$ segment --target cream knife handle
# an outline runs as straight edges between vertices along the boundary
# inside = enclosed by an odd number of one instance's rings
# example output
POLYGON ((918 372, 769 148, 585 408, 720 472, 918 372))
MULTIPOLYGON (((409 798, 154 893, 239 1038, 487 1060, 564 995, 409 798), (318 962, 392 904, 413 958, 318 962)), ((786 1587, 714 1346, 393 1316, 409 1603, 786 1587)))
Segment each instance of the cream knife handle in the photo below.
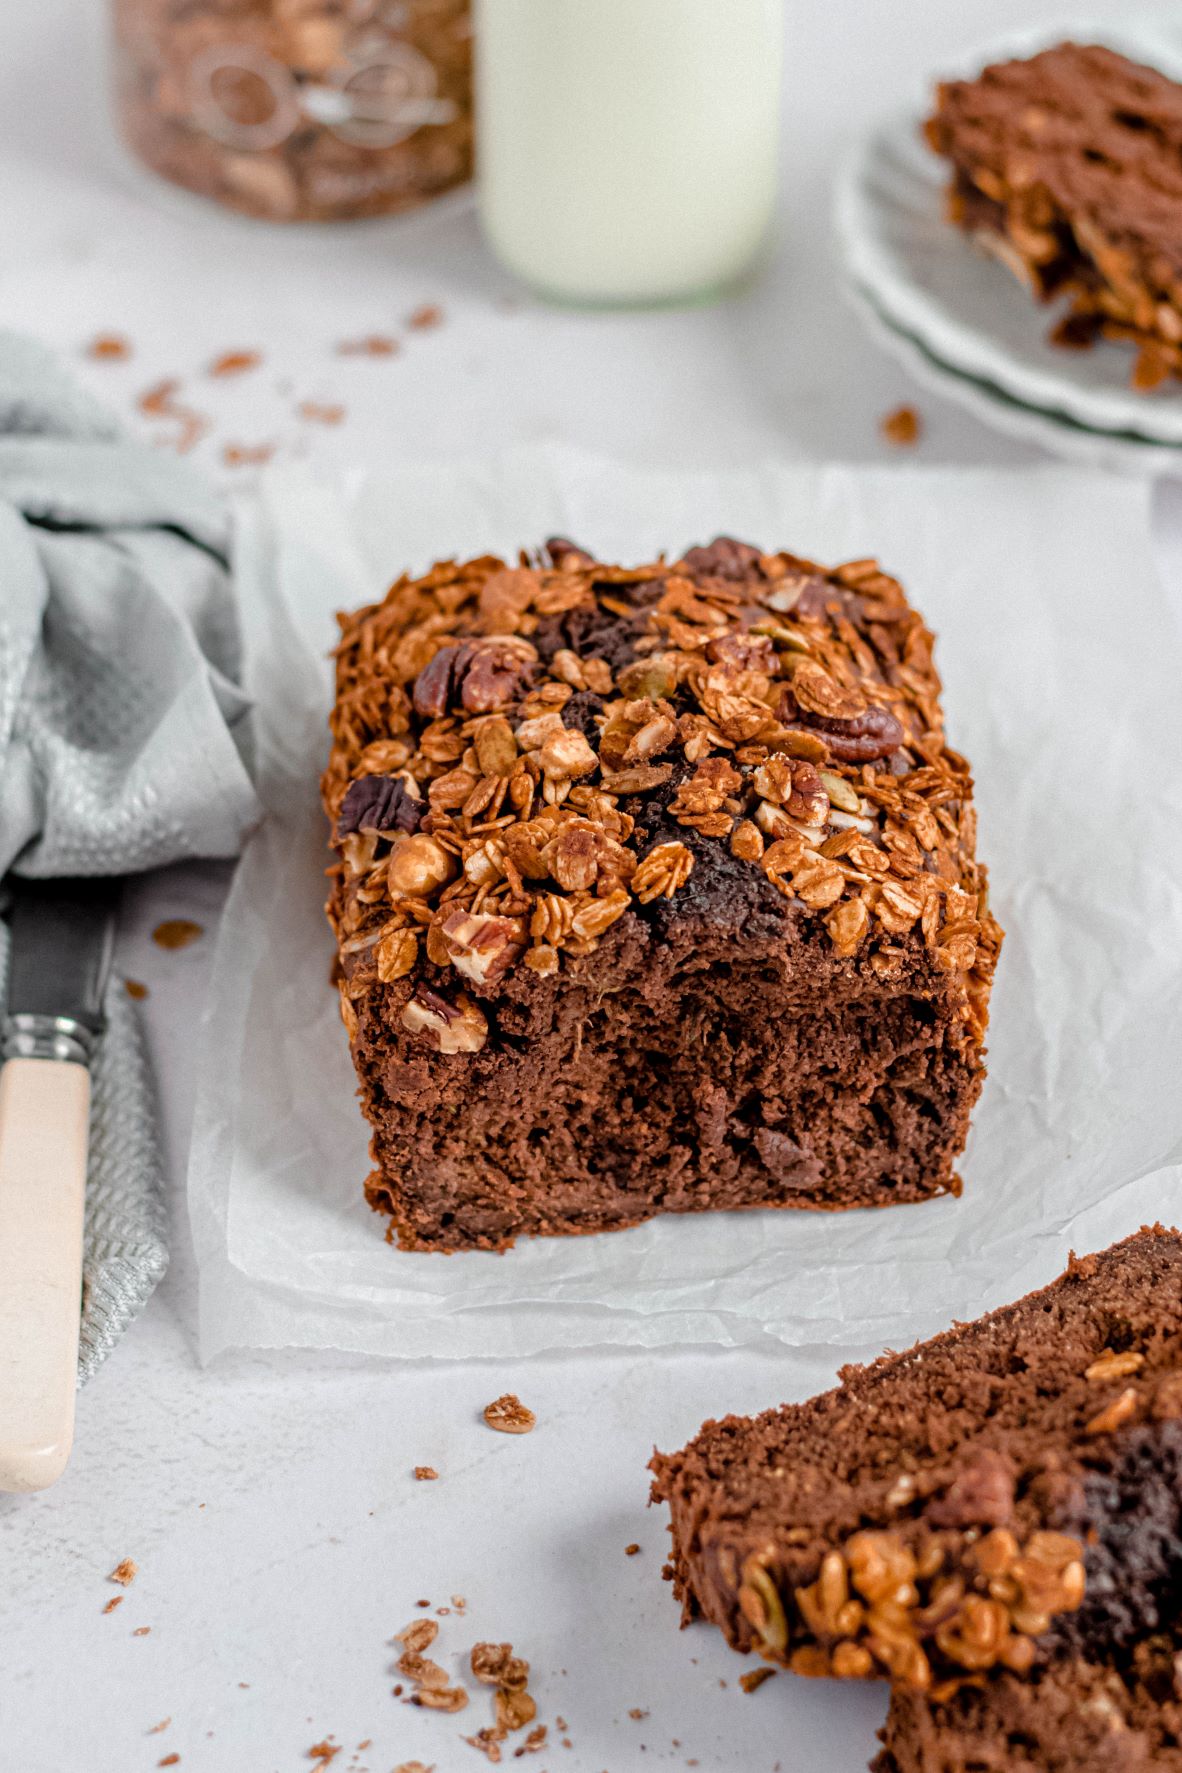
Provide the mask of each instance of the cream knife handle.
POLYGON ((85 1064, 59 1059, 15 1057, 0 1068, 0 1491, 34 1491, 52 1485, 65 1468, 72 1447, 81 1307, 82 1261, 90 1080, 85 1064))

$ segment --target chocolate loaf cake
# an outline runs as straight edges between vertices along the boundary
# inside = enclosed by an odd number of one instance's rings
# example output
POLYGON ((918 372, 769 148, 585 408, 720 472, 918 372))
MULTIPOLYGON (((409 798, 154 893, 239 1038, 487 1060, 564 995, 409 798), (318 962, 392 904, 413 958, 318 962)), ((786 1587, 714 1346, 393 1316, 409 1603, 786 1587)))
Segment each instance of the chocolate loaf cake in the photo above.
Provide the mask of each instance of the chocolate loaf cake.
POLYGON ((488 557, 399 580, 382 602, 342 619, 331 758, 322 786, 337 855, 328 910, 338 939, 340 1000, 373 1136, 368 1196, 405 1248, 504 1248, 520 1233, 573 1234, 631 1225, 659 1213, 762 1207, 844 1208, 916 1201, 958 1188, 953 1169, 980 1086, 989 986, 1000 940, 977 859, 969 767, 944 741, 931 636, 895 581, 869 559, 829 569, 723 538, 672 563, 610 567, 563 541, 516 567, 488 557))
POLYGON ((911 1688, 895 1688, 882 1740, 885 1746, 872 1765, 872 1773, 1182 1773, 1182 1625, 1136 1644, 1131 1655, 1098 1662, 1067 1658, 1037 1670, 1026 1680, 1004 1673, 937 1702, 911 1688))
POLYGON ((991 1669, 1025 1677, 1050 1659, 1070 1655, 1102 1665, 1177 1619, 1182 1585, 1182 1236, 1156 1227, 1080 1262, 1044 1291, 902 1353, 844 1372, 836 1390, 756 1417, 709 1422, 682 1453, 654 1458, 654 1497, 671 1506, 674 1580, 686 1621, 702 1613, 741 1651, 756 1650, 804 1675, 884 1676, 940 1699, 991 1669))
POLYGON ((1039 300, 1063 297, 1065 309, 1051 336, 1060 344, 1084 348, 1100 336, 1136 346, 1132 386, 1145 391, 1182 374, 1182 85, 1103 47, 1066 42, 1032 57, 989 66, 975 80, 946 82, 938 88, 935 112, 925 125, 928 142, 955 168, 949 196, 949 217, 1000 259, 1039 300))

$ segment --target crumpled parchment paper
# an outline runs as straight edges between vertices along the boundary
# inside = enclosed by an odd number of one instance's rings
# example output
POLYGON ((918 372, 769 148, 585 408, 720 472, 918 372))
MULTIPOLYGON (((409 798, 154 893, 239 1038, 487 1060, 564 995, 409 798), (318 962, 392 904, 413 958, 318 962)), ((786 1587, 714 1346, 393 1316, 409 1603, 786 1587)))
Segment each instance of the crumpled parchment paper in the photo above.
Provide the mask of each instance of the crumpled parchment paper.
POLYGON ((524 450, 494 463, 369 474, 337 487, 283 472, 242 515, 239 560, 250 691, 256 699, 260 786, 271 815, 248 843, 223 923, 205 1035, 189 1197, 201 1274, 201 1343, 206 1358, 232 1346, 315 1346, 409 1357, 517 1356, 542 1350, 680 1344, 901 1344, 1051 1279, 1070 1247, 1095 1249, 1151 1218, 1182 1218, 1182 645, 1154 563, 1149 487, 1077 470, 978 471, 778 466, 731 474, 641 473, 576 453, 524 450), (557 530, 610 557, 644 560, 724 531, 831 560, 879 554, 936 629, 951 741, 973 760, 994 905, 1008 933, 993 1001, 989 1075, 963 1165, 964 1198, 835 1216, 788 1212, 669 1219, 599 1237, 525 1241, 507 1255, 398 1253, 361 1197, 368 1142, 328 972, 332 946, 322 914, 325 831, 315 785, 326 754, 334 609, 374 599, 404 566, 420 571, 438 556, 532 545, 557 530))

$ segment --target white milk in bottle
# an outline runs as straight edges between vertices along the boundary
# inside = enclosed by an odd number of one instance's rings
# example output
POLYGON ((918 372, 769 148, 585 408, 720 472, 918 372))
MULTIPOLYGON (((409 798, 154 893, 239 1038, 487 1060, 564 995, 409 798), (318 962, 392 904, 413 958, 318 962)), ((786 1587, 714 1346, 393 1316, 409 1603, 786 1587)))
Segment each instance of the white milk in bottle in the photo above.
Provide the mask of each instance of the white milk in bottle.
POLYGON ((476 0, 477 172, 485 230, 501 261, 540 292, 565 301, 591 303, 656 303, 705 297, 734 282, 751 263, 767 231, 775 199, 779 134, 783 17, 781 0, 476 0))

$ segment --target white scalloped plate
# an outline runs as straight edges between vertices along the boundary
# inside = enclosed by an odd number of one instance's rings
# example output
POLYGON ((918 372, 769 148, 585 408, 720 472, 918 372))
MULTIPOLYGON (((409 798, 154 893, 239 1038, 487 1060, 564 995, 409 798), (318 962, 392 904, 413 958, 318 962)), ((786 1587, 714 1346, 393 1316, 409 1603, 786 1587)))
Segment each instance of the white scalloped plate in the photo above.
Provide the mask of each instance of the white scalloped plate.
POLYGON ((1119 472, 1146 475, 1182 474, 1182 446, 1155 443, 1138 436, 1091 429, 1063 416, 1026 405, 988 383, 968 377, 939 362, 919 341, 898 329, 879 312, 869 294, 850 282, 846 287, 847 296, 872 337, 924 388, 954 401, 993 428, 1020 441, 1039 446, 1067 460, 1119 472))
MULTIPOLYGON (((1036 303, 1003 267, 942 218, 947 165, 925 146, 919 129, 930 105, 930 91, 916 104, 871 131, 847 165, 838 183, 836 210, 838 239, 847 272, 892 329, 910 339, 946 370, 985 385, 1013 401, 1081 426, 1153 445, 1182 445, 1182 383, 1173 381, 1152 395, 1136 394, 1128 385, 1134 355, 1128 347, 1103 342, 1087 352, 1066 351, 1047 342, 1056 309, 1036 303)), ((970 77, 989 62, 1028 54, 1067 37, 1106 44, 1182 80, 1182 43, 1140 23, 1117 33, 1081 24, 1011 36, 958 67, 939 70, 939 77, 970 77)))

